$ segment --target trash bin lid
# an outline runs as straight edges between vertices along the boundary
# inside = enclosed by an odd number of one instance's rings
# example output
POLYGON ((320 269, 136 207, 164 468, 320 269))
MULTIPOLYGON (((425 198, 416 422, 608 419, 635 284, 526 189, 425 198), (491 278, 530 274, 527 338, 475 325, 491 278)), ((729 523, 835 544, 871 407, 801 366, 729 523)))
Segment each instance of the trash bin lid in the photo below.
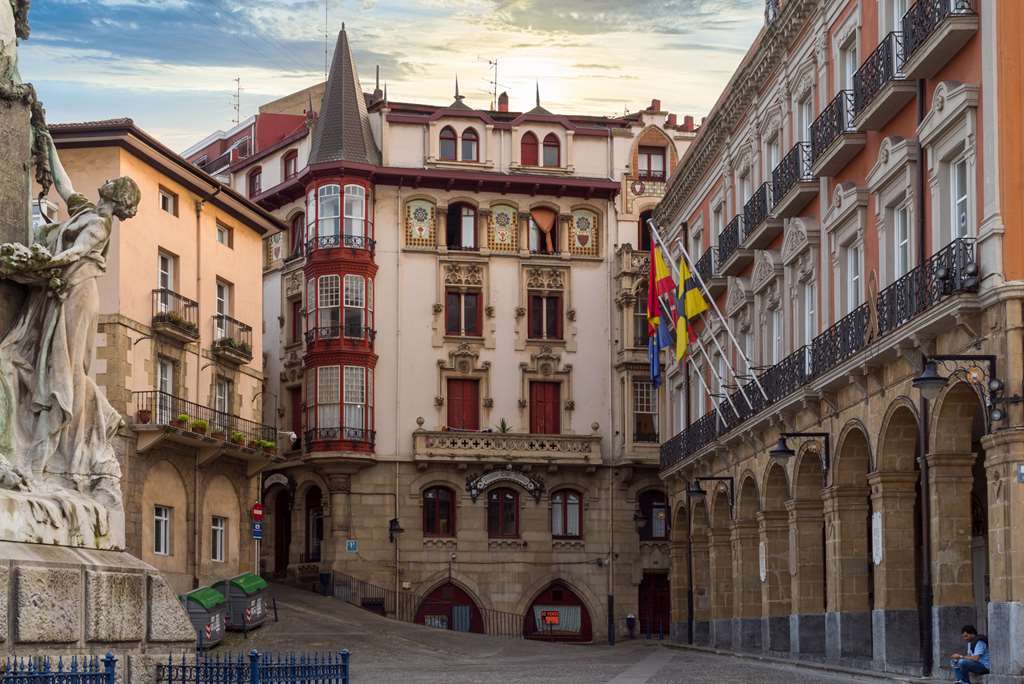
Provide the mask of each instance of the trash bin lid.
POLYGON ((263 578, 251 573, 247 573, 230 579, 230 583, 244 592, 250 595, 258 592, 266 588, 268 584, 263 578))
POLYGON ((210 587, 204 587, 188 593, 183 596, 184 600, 194 602, 209 610, 213 609, 225 602, 225 597, 218 591, 210 587))

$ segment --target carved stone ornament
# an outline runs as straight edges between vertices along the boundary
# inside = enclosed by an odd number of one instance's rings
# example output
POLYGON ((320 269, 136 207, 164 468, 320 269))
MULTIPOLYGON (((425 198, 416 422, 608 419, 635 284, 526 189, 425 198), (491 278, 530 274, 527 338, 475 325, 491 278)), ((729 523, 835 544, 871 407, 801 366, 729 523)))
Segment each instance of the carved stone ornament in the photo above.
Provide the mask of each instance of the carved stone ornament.
POLYGON ((300 271, 295 271, 286 278, 285 285, 286 296, 293 296, 302 293, 303 277, 303 273, 300 271))
POLYGON ((793 220, 789 222, 784 239, 782 250, 782 261, 787 264, 808 246, 808 236, 802 221, 793 220))
POLYGON ((559 368, 562 356, 554 351, 552 347, 546 345, 537 352, 531 353, 531 364, 541 375, 548 376, 554 374, 559 368))
POLYGON ((493 485, 500 483, 514 483, 523 489, 539 503, 545 491, 545 484, 541 477, 513 469, 510 464, 503 468, 496 468, 477 475, 466 476, 466 490, 474 503, 480 495, 493 485))
POLYGON ((726 314, 732 316, 750 301, 751 296, 744 284, 743 280, 737 277, 729 276, 727 282, 726 314))
POLYGON ((799 256, 796 262, 796 272, 798 282, 806 284, 814 281, 815 273, 815 262, 810 251, 806 251, 799 256))
POLYGON ((562 290, 564 287, 564 278, 565 274, 564 269, 556 268, 528 268, 526 272, 526 283, 528 289, 541 290, 562 290))
POLYGON ((752 323, 751 318, 751 306, 744 306, 734 318, 737 329, 742 333, 746 334, 750 332, 752 323))
POLYGON ((453 263, 446 263, 444 266, 444 281, 446 285, 483 286, 483 268, 481 264, 453 263))
POLYGON ((778 310, 781 304, 781 298, 777 281, 772 281, 765 291, 765 300, 768 310, 778 310))
MULTIPOLYGON (((460 343, 456 349, 449 353, 449 363, 448 367, 457 371, 463 374, 467 374, 476 369, 479 358, 479 353, 469 343, 460 343)), ((489 367, 489 362, 483 364, 484 369, 489 367)))
POLYGON ((772 251, 768 250, 757 250, 755 253, 755 262, 752 274, 752 288, 755 292, 759 291, 774 280, 779 273, 780 268, 776 263, 772 251))

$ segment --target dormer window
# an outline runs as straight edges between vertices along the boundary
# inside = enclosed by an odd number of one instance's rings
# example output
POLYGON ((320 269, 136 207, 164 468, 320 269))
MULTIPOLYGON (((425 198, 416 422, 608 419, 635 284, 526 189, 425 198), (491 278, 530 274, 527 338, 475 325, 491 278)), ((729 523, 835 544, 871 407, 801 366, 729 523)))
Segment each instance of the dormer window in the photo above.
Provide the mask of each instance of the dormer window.
POLYGON ((550 133, 544 138, 543 147, 543 165, 546 167, 560 167, 560 143, 558 138, 554 133, 550 133))
POLYGON ((261 167, 258 167, 251 171, 248 176, 248 194, 250 198, 257 196, 262 192, 262 172, 261 167))
POLYGON ((538 141, 536 136, 531 132, 526 132, 521 139, 521 164, 524 166, 538 166, 538 141))
POLYGON ((446 126, 440 133, 440 137, 439 156, 442 161, 455 161, 457 152, 457 137, 455 132, 450 126, 446 126))
POLYGON ((284 179, 288 180, 296 176, 298 172, 298 153, 296 150, 292 150, 284 155, 283 163, 284 179))
POLYGON ((638 166, 637 171, 639 178, 647 180, 664 180, 666 168, 665 161, 665 148, 655 147, 640 147, 638 153, 638 166))
POLYGON ((479 138, 477 132, 472 128, 468 128, 463 132, 462 139, 462 161, 469 161, 474 162, 479 161, 478 157, 479 147, 479 138))

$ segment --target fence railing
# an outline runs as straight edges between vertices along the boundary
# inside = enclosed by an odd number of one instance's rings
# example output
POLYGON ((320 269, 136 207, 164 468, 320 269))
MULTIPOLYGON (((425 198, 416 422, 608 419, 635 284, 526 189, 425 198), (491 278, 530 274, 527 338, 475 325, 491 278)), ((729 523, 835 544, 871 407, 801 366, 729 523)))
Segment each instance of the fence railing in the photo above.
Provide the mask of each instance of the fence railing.
POLYGON ((709 283, 712 279, 718 275, 718 248, 712 246, 700 257, 695 265, 695 269, 705 283, 709 283))
POLYGON ((245 356, 252 357, 252 327, 225 314, 215 314, 213 318, 214 330, 214 347, 229 350, 245 356))
POLYGON ((854 93, 854 115, 858 116, 871 104, 886 85, 895 79, 902 78, 904 59, 903 37, 901 32, 889 32, 853 76, 854 93))
MULTIPOLYGON (((336 234, 332 235, 325 235, 314 237, 307 241, 306 246, 306 251, 308 254, 317 250, 332 249, 343 247, 353 249, 367 250, 372 252, 375 248, 375 240, 364 235, 336 234)), ((366 225, 370 225, 368 221, 366 225)))
POLYGON ((798 182, 813 180, 811 169, 811 144, 807 142, 798 142, 785 156, 778 166, 772 171, 772 188, 773 206, 777 206, 780 202, 798 182))
MULTIPOLYGON (((738 389, 721 399, 718 407, 696 420, 661 446, 661 467, 667 468, 689 457, 740 425, 746 420, 797 391, 809 382, 831 371, 864 349, 874 340, 870 307, 865 302, 813 339, 810 345, 802 346, 757 376, 765 394, 752 380, 743 385, 743 393, 738 389)), ((976 291, 979 283, 979 273, 975 258, 975 240, 967 238, 957 238, 933 255, 925 262, 880 292, 874 302, 877 313, 877 338, 888 335, 947 298, 960 293, 976 291)))
POLYGON ((742 217, 738 214, 727 224, 719 237, 719 250, 720 264, 726 263, 740 247, 745 236, 742 230, 742 217))
POLYGON ((61 657, 39 656, 20 657, 10 656, 0 659, 0 681, 4 684, 115 684, 117 676, 116 669, 117 659, 109 651, 105 657, 91 656, 72 656, 65 660, 61 657))
POLYGON ((219 438, 226 442, 231 442, 246 446, 263 441, 273 442, 276 447, 276 428, 265 425, 183 399, 168 393, 159 391, 141 391, 133 393, 136 423, 142 425, 171 426, 219 438), (180 416, 188 416, 184 424, 179 424, 180 416))
POLYGON ((914 52, 933 35, 945 19, 952 15, 975 15, 972 0, 918 0, 910 8, 901 20, 906 58, 910 59, 914 52))
POLYGON ((372 445, 375 443, 375 431, 361 428, 347 427, 322 427, 309 429, 305 433, 306 444, 324 441, 343 441, 361 443, 372 445))
POLYGON ((766 182, 757 188, 745 205, 743 211, 743 225, 747 234, 754 232, 769 216, 769 211, 771 207, 771 184, 766 182))
POLYGON ((283 656, 252 651, 248 654, 210 656, 202 653, 191 656, 182 655, 178 661, 172 656, 168 656, 166 662, 157 664, 157 683, 163 684, 350 684, 350 653, 347 649, 334 653, 311 653, 283 656))
POLYGON ((811 125, 811 164, 816 163, 828 148, 845 133, 855 131, 853 123, 854 113, 854 93, 850 90, 841 90, 824 109, 811 125))
POLYGON ((152 290, 152 323, 170 325, 177 329, 183 334, 193 337, 198 337, 199 333, 198 320, 198 303, 166 288, 152 290))

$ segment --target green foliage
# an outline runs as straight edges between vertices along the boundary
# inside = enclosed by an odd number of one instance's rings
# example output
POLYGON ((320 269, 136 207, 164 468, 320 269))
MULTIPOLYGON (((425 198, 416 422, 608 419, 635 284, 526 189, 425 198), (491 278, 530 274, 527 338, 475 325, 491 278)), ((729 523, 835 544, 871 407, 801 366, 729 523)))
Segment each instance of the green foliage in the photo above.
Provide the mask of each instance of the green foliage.
POLYGON ((188 424, 190 420, 190 416, 186 413, 182 413, 177 416, 176 420, 181 423, 188 424))
POLYGON ((194 431, 200 430, 205 432, 209 426, 208 421, 201 419, 191 421, 190 428, 194 431))
POLYGON ((502 433, 510 433, 512 430, 511 426, 505 418, 501 418, 498 424, 497 428, 497 432, 502 433))

